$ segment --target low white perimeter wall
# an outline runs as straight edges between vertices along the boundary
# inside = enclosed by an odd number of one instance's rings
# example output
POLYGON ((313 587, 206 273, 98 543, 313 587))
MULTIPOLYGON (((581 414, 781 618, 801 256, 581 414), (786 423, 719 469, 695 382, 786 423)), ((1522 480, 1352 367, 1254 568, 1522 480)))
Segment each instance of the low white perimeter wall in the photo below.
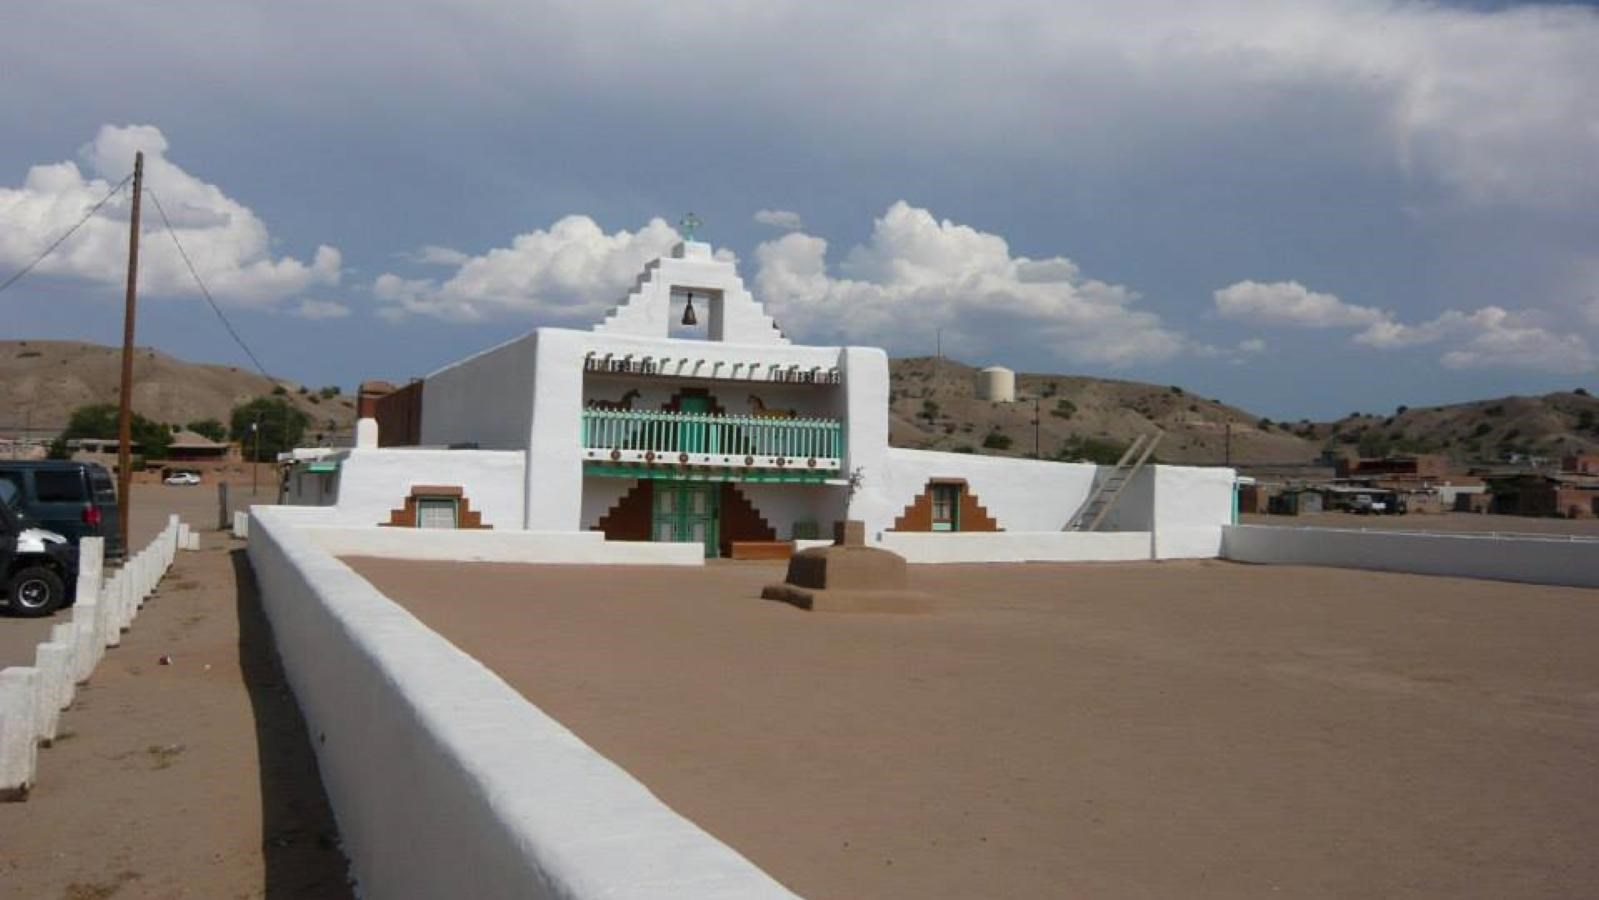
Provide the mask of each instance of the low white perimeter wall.
POLYGON ((524 528, 526 454, 520 451, 488 451, 406 448, 352 449, 340 461, 335 514, 338 524, 370 527, 389 520, 390 511, 401 507, 414 485, 460 485, 471 508, 482 513, 482 523, 499 530, 524 528))
POLYGON ((255 507, 248 550, 285 671, 308 724, 322 775, 361 894, 370 898, 730 898, 794 896, 753 864, 664 805, 639 783, 530 703, 487 668, 445 640, 320 547, 303 526, 322 518, 315 509, 255 507))
POLYGON ((1599 541, 1461 534, 1425 534, 1402 532, 1242 525, 1225 528, 1223 557, 1240 562, 1327 566, 1599 588, 1599 541))
POLYGON ((879 545, 902 555, 910 563, 1023 562, 1032 561, 1130 561, 1151 559, 1152 535, 1148 532, 1004 532, 940 533, 918 532, 883 532, 879 545))
POLYGON ((522 563, 527 564, 588 564, 704 566, 704 546, 700 543, 672 543, 608 541, 601 532, 550 532, 354 527, 308 527, 305 532, 326 552, 336 556, 354 555, 417 560, 522 563))

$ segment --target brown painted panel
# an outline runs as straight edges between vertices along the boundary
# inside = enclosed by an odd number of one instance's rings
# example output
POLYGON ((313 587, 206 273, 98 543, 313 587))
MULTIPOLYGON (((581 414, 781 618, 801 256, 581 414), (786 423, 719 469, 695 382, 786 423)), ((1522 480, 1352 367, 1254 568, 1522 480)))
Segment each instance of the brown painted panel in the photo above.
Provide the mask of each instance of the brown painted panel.
POLYGON ((733 556, 732 546, 734 542, 776 541, 776 532, 753 505, 733 483, 723 482, 721 491, 720 552, 723 557, 733 556))
POLYGON ((379 446, 414 446, 420 443, 423 381, 418 380, 372 401, 373 417, 377 420, 379 446))
POLYGON ((651 541, 651 527, 653 515, 653 482, 649 480, 640 480, 600 519, 594 530, 602 531, 608 540, 641 541, 651 541))
POLYGON ((933 489, 935 484, 959 484, 961 488, 958 520, 960 532, 994 532, 1002 530, 981 504, 978 497, 971 492, 963 479, 947 479, 935 478, 929 480, 924 489, 895 520, 893 531, 928 532, 933 531, 933 489))

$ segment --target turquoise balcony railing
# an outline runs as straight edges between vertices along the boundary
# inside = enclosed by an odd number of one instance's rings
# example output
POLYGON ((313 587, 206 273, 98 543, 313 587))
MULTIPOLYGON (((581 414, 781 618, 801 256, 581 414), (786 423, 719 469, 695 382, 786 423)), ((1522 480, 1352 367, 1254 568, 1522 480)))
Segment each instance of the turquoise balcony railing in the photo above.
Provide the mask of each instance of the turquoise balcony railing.
POLYGON ((675 412, 589 409, 582 412, 583 448, 588 449, 767 457, 837 459, 843 456, 843 429, 840 420, 817 418, 775 418, 675 412))

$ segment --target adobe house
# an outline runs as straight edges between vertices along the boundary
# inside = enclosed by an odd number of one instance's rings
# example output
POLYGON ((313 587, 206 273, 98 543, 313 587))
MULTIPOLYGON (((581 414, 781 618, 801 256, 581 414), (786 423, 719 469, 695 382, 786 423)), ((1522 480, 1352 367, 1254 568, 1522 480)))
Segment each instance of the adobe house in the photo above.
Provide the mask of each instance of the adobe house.
MULTIPOLYGON (((889 361, 878 347, 798 346, 788 338, 746 288, 733 263, 715 258, 709 244, 688 240, 646 265, 628 296, 590 330, 543 327, 440 369, 407 387, 372 396, 356 448, 317 461, 337 474, 320 480, 315 496, 298 497, 291 477, 286 501, 336 506, 344 524, 522 529, 537 532, 599 531, 610 541, 695 542, 707 557, 758 554, 764 544, 832 538, 837 522, 861 519, 873 544, 904 534, 1061 533, 1114 467, 907 450, 888 446, 889 361)), ((1213 556, 1232 513, 1232 470, 1149 465, 1130 479, 1099 530, 1153 532, 1158 524, 1197 535, 1197 555, 1213 556)))

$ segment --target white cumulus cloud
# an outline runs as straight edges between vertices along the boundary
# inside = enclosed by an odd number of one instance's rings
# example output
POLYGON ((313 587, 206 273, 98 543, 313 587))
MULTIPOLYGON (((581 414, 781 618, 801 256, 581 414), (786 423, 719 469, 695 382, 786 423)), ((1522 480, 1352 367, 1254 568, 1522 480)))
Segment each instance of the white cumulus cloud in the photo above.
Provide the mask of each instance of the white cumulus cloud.
POLYGON ((892 205, 875 223, 870 240, 847 251, 835 269, 829 268, 826 240, 798 231, 758 246, 756 292, 787 333, 815 340, 879 344, 899 352, 926 351, 936 329, 943 328, 945 344, 967 355, 1040 348, 1063 360, 1118 366, 1167 359, 1183 351, 1186 339, 1163 324, 1157 315, 1136 308, 1137 294, 1125 287, 1083 277, 1076 265, 1064 257, 1036 260, 1012 255, 1005 238, 946 220, 902 201, 892 205))
POLYGON ((447 279, 409 279, 387 272, 375 279, 372 293, 387 305, 382 314, 390 318, 419 314, 454 321, 477 321, 514 315, 535 318, 546 324, 584 325, 595 321, 621 300, 647 261, 666 254, 679 239, 677 231, 657 217, 636 232, 621 230, 608 234, 589 216, 571 214, 544 228, 516 236, 508 245, 460 261, 447 279))
POLYGON ((350 316, 352 312, 348 306, 339 302, 305 298, 300 301, 298 305, 291 310, 293 315, 310 320, 321 320, 343 318, 350 316))
POLYGON ((778 209, 761 209, 754 214, 753 218, 756 223, 790 231, 797 231, 804 227, 803 219, 797 212, 778 209))
POLYGON ((1213 293, 1216 310, 1225 318, 1266 326, 1359 329, 1351 338, 1352 343, 1381 350, 1397 350, 1436 344, 1449 346, 1438 360, 1444 367, 1459 369, 1496 368, 1575 374, 1593 370, 1599 362, 1587 340, 1579 334, 1552 332, 1539 313, 1486 306, 1473 311, 1447 310, 1430 320, 1412 324, 1403 323, 1392 311, 1347 303, 1333 294, 1313 292, 1296 281, 1265 283, 1243 280, 1213 293))
POLYGON ((1216 310, 1224 318, 1247 321, 1262 325, 1325 328, 1375 325, 1388 319, 1387 314, 1378 309, 1346 303, 1333 294, 1311 291, 1297 281, 1283 281, 1267 283, 1245 280, 1213 292, 1216 310))
MULTIPOLYGON (((72 161, 35 165, 19 187, 0 187, 0 266, 21 268, 62 235, 132 169, 135 151, 144 151, 146 197, 143 208, 140 266, 140 291, 153 296, 195 296, 200 293, 160 218, 155 201, 160 203, 199 274, 216 299, 239 304, 270 305, 315 286, 338 284, 343 261, 337 248, 319 245, 308 263, 291 256, 274 256, 268 228, 254 212, 213 185, 193 176, 167 158, 168 141, 157 127, 138 125, 122 127, 107 125, 79 153, 88 174, 72 161)), ((124 190, 35 268, 37 274, 74 277, 109 286, 122 286, 126 277, 128 219, 131 209, 131 191, 124 190)))

